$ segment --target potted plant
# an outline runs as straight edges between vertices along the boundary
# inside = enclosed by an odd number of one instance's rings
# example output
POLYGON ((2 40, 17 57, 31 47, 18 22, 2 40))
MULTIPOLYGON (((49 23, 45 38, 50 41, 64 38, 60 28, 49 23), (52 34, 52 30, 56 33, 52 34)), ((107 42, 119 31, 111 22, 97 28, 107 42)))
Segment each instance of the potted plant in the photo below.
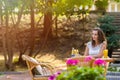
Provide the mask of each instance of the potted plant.
POLYGON ((103 16, 99 18, 98 19, 99 25, 98 26, 102 29, 106 36, 108 44, 107 47, 108 45, 107 49, 108 47, 108 56, 111 57, 112 55, 113 49, 119 47, 120 46, 119 42, 120 38, 120 35, 116 34, 116 33, 118 29, 118 27, 112 25, 112 21, 114 20, 114 17, 106 15, 104 16, 103 16))
POLYGON ((95 64, 98 66, 92 68, 90 67, 80 67, 76 65, 80 62, 77 60, 69 60, 66 62, 68 66, 69 65, 70 65, 67 70, 62 72, 58 72, 49 77, 48 80, 106 80, 104 75, 102 74, 104 74, 104 70, 102 66, 104 63, 105 65, 105 61, 101 60, 102 59, 99 59, 95 60, 95 64))

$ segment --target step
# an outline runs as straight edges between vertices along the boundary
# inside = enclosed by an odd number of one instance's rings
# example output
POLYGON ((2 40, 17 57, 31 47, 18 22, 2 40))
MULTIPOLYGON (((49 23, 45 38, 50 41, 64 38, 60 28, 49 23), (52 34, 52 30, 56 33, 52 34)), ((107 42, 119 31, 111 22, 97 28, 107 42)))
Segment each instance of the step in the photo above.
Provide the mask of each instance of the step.
MULTIPOLYGON (((107 76, 111 75, 112 76, 120 76, 120 72, 115 72, 107 71, 107 76)), ((118 67, 117 65, 116 67, 118 67)), ((112 66, 112 65, 111 64, 111 66, 112 66)), ((120 65, 119 64, 119 66, 120 66, 120 65)))
POLYGON ((107 75, 106 78, 106 80, 120 80, 120 76, 115 76, 107 75))
POLYGON ((116 49, 113 50, 120 51, 120 48, 116 49))
POLYGON ((120 59, 118 58, 111 58, 115 61, 110 62, 113 63, 120 63, 120 59))
POLYGON ((120 55, 120 52, 118 51, 116 52, 111 53, 114 55, 120 55))
POLYGON ((120 64, 112 63, 109 65, 115 67, 120 67, 120 64))
POLYGON ((111 15, 120 15, 120 12, 109 12, 106 14, 111 15))
POLYGON ((115 18, 113 19, 115 20, 120 20, 120 16, 110 16, 115 18))
POLYGON ((111 22, 113 23, 119 23, 120 21, 120 19, 116 19, 111 22))
POLYGON ((113 20, 111 24, 115 23, 119 23, 120 21, 120 20, 114 20, 114 22, 113 20))
POLYGON ((120 58, 120 55, 113 55, 112 53, 112 58, 120 58))
MULTIPOLYGON (((115 59, 117 60, 113 60, 115 61, 112 63, 117 64, 119 63, 120 64, 120 59, 115 59)), ((120 65, 118 66, 120 67, 120 65)))
POLYGON ((112 23, 114 26, 120 26, 120 24, 112 23))
POLYGON ((111 57, 115 60, 120 60, 120 58, 118 57, 111 57))
POLYGON ((112 23, 113 26, 120 26, 120 24, 116 24, 112 23))
POLYGON ((107 12, 107 14, 115 14, 120 15, 120 12, 107 12))
POLYGON ((108 14, 109 16, 118 17, 119 19, 120 15, 114 14, 108 14))
POLYGON ((116 19, 117 20, 112 21, 112 23, 119 23, 120 21, 120 20, 116 19))
POLYGON ((119 28, 120 24, 120 20, 118 23, 117 21, 115 22, 110 23, 113 25, 117 25, 119 28))
POLYGON ((112 13, 113 14, 109 14, 107 15, 114 16, 120 16, 120 13, 116 14, 115 12, 114 14, 112 13))
POLYGON ((119 27, 120 27, 120 21, 114 21, 110 24, 115 25, 119 27))
MULTIPOLYGON (((112 58, 115 60, 111 63, 116 64, 120 63, 120 59, 116 58, 112 58)), ((119 66, 120 68, 120 65, 119 66)))
POLYGON ((115 32, 115 33, 120 35, 120 31, 119 31, 115 32))
POLYGON ((115 18, 120 18, 120 15, 113 14, 115 15, 108 15, 115 18))

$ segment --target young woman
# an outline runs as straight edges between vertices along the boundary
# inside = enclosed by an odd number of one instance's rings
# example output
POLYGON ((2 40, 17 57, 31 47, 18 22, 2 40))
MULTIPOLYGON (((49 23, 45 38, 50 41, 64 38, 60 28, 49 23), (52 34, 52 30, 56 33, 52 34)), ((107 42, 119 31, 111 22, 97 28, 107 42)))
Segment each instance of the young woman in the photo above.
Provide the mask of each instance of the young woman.
POLYGON ((103 55, 103 50, 105 50, 107 45, 107 42, 105 36, 103 32, 100 28, 94 28, 92 31, 92 40, 91 41, 87 43, 85 51, 84 56, 88 56, 89 55, 94 57, 95 58, 101 58, 103 55))

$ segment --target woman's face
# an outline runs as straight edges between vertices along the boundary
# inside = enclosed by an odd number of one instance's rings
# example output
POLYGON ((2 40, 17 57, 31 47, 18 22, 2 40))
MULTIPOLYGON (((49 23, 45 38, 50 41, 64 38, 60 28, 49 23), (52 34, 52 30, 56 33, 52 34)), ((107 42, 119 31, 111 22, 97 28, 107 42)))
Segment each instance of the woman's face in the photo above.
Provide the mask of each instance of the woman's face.
POLYGON ((92 38, 94 41, 98 41, 98 31, 94 30, 92 32, 92 38))

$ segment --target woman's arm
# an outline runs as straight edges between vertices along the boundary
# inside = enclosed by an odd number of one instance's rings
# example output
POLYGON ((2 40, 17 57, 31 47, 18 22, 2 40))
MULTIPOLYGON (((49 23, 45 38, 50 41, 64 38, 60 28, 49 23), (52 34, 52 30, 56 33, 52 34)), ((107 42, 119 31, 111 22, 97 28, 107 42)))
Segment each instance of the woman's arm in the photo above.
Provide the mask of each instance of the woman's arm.
POLYGON ((89 54, 88 55, 89 50, 90 49, 86 46, 84 54, 84 56, 88 56, 89 54))
POLYGON ((99 58, 103 57, 103 52, 106 48, 107 47, 107 43, 108 42, 104 41, 101 47, 99 54, 96 55, 92 55, 94 56, 92 57, 99 58))

